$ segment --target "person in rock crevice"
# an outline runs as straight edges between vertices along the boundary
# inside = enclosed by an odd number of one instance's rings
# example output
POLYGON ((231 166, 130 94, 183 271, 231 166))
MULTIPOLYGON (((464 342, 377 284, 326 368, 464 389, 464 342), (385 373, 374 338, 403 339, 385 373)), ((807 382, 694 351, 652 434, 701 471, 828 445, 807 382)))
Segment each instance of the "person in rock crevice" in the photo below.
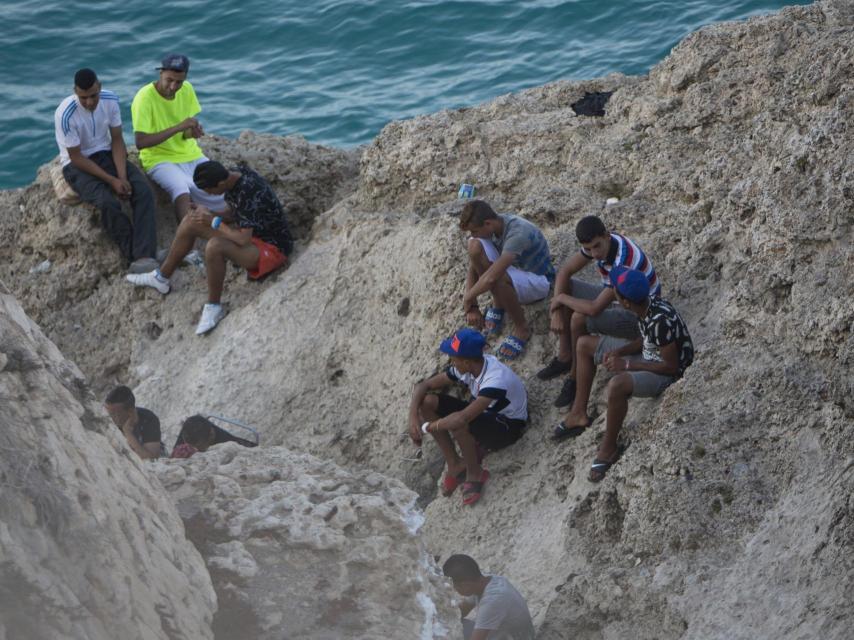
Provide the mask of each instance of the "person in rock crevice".
POLYGON ((165 447, 161 441, 161 428, 159 419, 153 412, 145 408, 136 406, 134 393, 126 386, 119 386, 110 391, 104 400, 104 407, 113 422, 123 434, 129 447, 142 459, 154 459, 166 455, 165 447))
POLYGON ((260 279, 285 264, 293 248, 292 238, 282 205, 272 188, 260 175, 244 164, 227 170, 220 162, 207 161, 197 165, 192 176, 196 185, 207 193, 223 195, 227 209, 216 215, 200 205, 191 205, 190 212, 180 223, 167 257, 160 267, 148 273, 127 276, 127 280, 135 285, 152 287, 164 295, 171 290, 171 277, 183 259, 192 249, 197 239, 208 240, 205 249, 205 261, 208 289, 208 302, 204 306, 196 331, 200 335, 208 333, 226 316, 221 301, 227 259, 247 269, 249 279, 260 279))
POLYGON ((428 433, 434 438, 446 461, 447 470, 442 483, 442 492, 446 497, 451 495, 459 484, 463 482, 463 503, 470 506, 480 499, 490 473, 481 466, 483 452, 500 450, 516 442, 524 434, 527 418, 527 395, 523 382, 510 368, 491 355, 484 355, 485 339, 481 333, 471 328, 463 328, 441 343, 439 350, 450 356, 451 365, 444 371, 416 384, 413 391, 409 413, 409 435, 416 445, 421 446, 423 435, 428 433), (461 383, 468 386, 472 399, 467 402, 446 394, 430 394, 450 386, 454 383, 461 383), (455 442, 461 453, 456 451, 455 442))
POLYGON ((535 632, 529 610, 523 597, 505 577, 497 575, 483 575, 476 561, 468 555, 456 554, 449 557, 443 565, 443 574, 451 579, 454 589, 467 599, 460 605, 464 635, 465 640, 534 640, 535 632), (475 607, 477 611, 474 622, 465 618, 475 607))
POLYGON ((257 447, 256 443, 234 435, 219 427, 210 420, 198 414, 185 419, 171 455, 172 458, 188 458, 197 453, 207 451, 210 447, 227 442, 234 442, 242 446, 252 448, 257 447))

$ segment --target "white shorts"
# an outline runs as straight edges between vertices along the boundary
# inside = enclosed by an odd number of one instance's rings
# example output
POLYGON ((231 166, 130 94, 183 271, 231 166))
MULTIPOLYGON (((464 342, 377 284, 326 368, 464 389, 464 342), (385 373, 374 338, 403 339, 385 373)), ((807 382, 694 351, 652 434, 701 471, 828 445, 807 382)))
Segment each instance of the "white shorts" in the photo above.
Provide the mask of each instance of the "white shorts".
MULTIPOLYGON (((521 304, 527 304, 541 300, 548 296, 550 288, 550 283, 547 277, 543 275, 538 275, 510 266, 507 271, 521 304)), ((498 250, 490 240, 478 238, 490 263, 497 261, 499 255, 498 250)))
POLYGON ((193 202, 202 205, 215 212, 223 211, 226 207, 223 196, 211 195, 197 188, 193 181, 193 175, 196 166, 209 160, 203 156, 200 158, 192 161, 181 163, 162 162, 152 167, 147 174, 162 188, 168 193, 173 203, 180 195, 189 194, 193 202))

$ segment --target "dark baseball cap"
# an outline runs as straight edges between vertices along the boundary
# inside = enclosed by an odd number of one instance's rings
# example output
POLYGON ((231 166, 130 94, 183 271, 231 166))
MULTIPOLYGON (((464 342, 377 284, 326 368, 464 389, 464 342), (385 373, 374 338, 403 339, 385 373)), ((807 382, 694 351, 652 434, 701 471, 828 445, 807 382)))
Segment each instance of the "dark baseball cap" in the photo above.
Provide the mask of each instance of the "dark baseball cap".
POLYGON ((440 345, 439 350, 447 355, 468 358, 482 358, 486 341, 485 337, 479 332, 471 328, 462 328, 457 331, 450 337, 444 340, 440 345))
POLYGON ((650 291, 649 283, 645 274, 637 270, 624 267, 625 266, 616 266, 611 268, 609 275, 610 281, 620 295, 634 303, 640 303, 648 298, 650 291))
POLYGON ((170 53, 163 57, 161 62, 161 66, 156 69, 161 70, 167 70, 186 73, 189 69, 190 63, 189 59, 185 55, 174 53, 170 53))

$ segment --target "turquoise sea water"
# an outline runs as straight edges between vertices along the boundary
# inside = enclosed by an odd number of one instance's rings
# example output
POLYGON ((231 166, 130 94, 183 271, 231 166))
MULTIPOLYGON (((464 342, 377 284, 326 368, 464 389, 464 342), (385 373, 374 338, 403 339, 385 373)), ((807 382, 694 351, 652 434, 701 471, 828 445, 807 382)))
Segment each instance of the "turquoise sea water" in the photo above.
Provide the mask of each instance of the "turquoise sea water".
POLYGON ((53 111, 70 92, 75 69, 89 65, 97 71, 105 87, 120 94, 126 138, 131 141, 130 102, 139 86, 156 78, 154 69, 164 52, 179 51, 191 57, 190 76, 203 106, 202 121, 208 131, 233 137, 245 129, 283 134, 300 134, 313 142, 341 147, 368 142, 387 122, 443 109, 475 104, 495 96, 560 79, 592 78, 614 71, 640 75, 665 56, 683 36, 705 24, 766 13, 792 3, 773 0, 440 0, 436 1, 246 0, 240 3, 187 0, 168 2, 97 0, 1 0, 3 23, 0 33, 0 84, 4 88, 0 116, 0 188, 24 185, 33 179, 37 167, 57 154, 53 133, 53 111))

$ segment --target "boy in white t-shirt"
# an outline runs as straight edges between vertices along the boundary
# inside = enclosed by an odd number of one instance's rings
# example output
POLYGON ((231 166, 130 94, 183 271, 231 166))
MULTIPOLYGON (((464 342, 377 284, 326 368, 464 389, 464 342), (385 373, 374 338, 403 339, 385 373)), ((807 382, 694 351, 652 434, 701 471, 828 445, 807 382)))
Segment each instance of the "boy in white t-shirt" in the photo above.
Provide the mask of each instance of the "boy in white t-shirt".
POLYGON ((132 164, 127 161, 127 151, 123 138, 118 95, 109 91, 103 90, 95 72, 90 69, 79 69, 74 76, 74 93, 63 100, 55 112, 55 135, 63 168, 63 176, 82 200, 100 209, 102 225, 130 265, 130 272, 137 273, 148 271, 157 266, 156 253, 155 200, 145 176, 132 164), (131 220, 122 210, 121 202, 124 198, 130 200, 133 213, 131 220))
POLYGON ((523 597, 505 577, 496 575, 483 575, 476 561, 468 555, 456 554, 449 557, 443 566, 443 573, 452 580, 454 588, 459 594, 466 597, 467 601, 460 605, 461 614, 465 616, 476 607, 475 621, 463 618, 464 637, 468 640, 533 640, 535 632, 529 610, 523 597))
POLYGON ((490 473, 481 466, 481 450, 494 451, 511 445, 523 435, 527 419, 527 394, 522 380, 506 365, 493 356, 482 354, 486 341, 482 333, 470 328, 463 328, 441 343, 439 350, 450 356, 451 364, 447 370, 415 385, 410 406, 409 419, 409 433, 412 440, 420 447, 423 434, 430 433, 434 438, 446 461, 448 469, 442 483, 442 492, 446 497, 451 495, 459 484, 463 482, 463 503, 470 506, 480 499, 490 473), (432 394, 428 392, 442 390, 455 382, 467 385, 473 399, 467 402, 446 394, 432 394), (458 455, 455 442, 461 451, 458 455))

